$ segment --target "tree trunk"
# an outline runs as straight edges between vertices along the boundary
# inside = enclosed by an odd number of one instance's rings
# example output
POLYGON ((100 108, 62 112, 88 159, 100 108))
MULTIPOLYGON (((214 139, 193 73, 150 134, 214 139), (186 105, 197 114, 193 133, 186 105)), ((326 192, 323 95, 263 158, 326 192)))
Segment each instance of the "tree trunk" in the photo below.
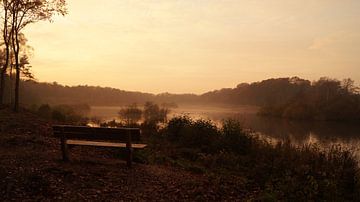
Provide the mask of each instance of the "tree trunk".
POLYGON ((5 63, 1 72, 0 85, 0 105, 4 104, 5 102, 5 98, 4 100, 5 94, 5 85, 6 81, 5 79, 6 75, 6 71, 8 67, 9 61, 9 51, 10 53, 9 46, 9 45, 6 41, 5 43, 6 48, 5 51, 5 63))
POLYGON ((15 89, 15 93, 14 108, 14 112, 18 112, 19 110, 19 92, 20 76, 20 71, 18 62, 17 57, 18 56, 15 56, 16 60, 16 74, 15 89))
POLYGON ((10 39, 11 39, 8 32, 8 3, 7 1, 3 1, 4 11, 4 15, 3 34, 3 38, 5 46, 5 62, 3 66, 3 68, 1 72, 0 85, 0 105, 4 104, 5 102, 4 95, 5 97, 5 81, 6 71, 8 67, 9 61, 9 54, 10 50, 9 45, 10 39))
POLYGON ((19 33, 17 30, 15 30, 12 36, 14 53, 15 61, 15 68, 16 72, 15 85, 15 93, 14 108, 14 112, 18 112, 19 110, 19 93, 20 75, 20 69, 19 58, 19 54, 20 46, 18 37, 19 33))
POLYGON ((0 77, 1 77, 0 80, 0 105, 3 105, 4 103, 4 99, 5 83, 5 71, 7 70, 2 69, 0 77))
POLYGON ((11 106, 12 105, 14 104, 13 87, 14 86, 13 83, 14 83, 13 80, 13 65, 10 66, 9 82, 9 90, 8 88, 9 92, 8 90, 9 96, 9 100, 8 100, 11 106))
POLYGON ((15 85, 15 93, 14 108, 14 112, 18 112, 19 110, 19 92, 20 76, 20 72, 19 55, 19 45, 18 38, 16 35, 16 50, 14 51, 15 59, 15 68, 16 72, 15 85))

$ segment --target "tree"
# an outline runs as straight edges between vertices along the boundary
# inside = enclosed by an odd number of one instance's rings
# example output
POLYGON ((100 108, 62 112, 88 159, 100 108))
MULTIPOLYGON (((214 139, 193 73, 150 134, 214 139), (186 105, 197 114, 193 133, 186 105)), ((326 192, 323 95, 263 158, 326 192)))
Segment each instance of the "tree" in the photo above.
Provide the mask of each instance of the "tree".
POLYGON ((20 33, 27 25, 41 21, 47 20, 51 21, 53 15, 58 14, 65 15, 66 13, 65 0, 9 0, 9 5, 8 12, 10 12, 11 18, 11 42, 12 50, 14 54, 15 68, 16 73, 15 86, 15 92, 14 111, 17 112, 19 107, 19 89, 21 68, 21 64, 19 55, 20 51, 20 33))
POLYGON ((5 82, 6 72, 8 68, 9 64, 10 56, 10 52, 11 32, 11 27, 9 21, 10 19, 11 21, 11 13, 9 12, 10 4, 11 4, 9 0, 4 0, 1 2, 2 6, 3 30, 2 28, 3 42, 5 47, 3 52, 1 53, 2 59, 0 77, 0 104, 3 104, 4 102, 5 82))
POLYGON ((144 118, 144 123, 148 125, 156 125, 159 123, 165 123, 167 120, 167 115, 169 114, 170 110, 166 108, 160 108, 158 105, 151 102, 146 102, 144 106, 144 114, 143 112, 144 118))
POLYGON ((139 120, 140 121, 142 114, 142 110, 138 108, 137 104, 135 103, 132 104, 124 108, 121 108, 119 112, 118 113, 120 118, 124 120, 125 120, 126 125, 129 126, 136 124, 139 120))
POLYGON ((355 84, 354 80, 353 80, 349 78, 345 79, 344 78, 342 82, 341 83, 342 89, 348 94, 354 94, 358 93, 359 89, 355 84))
POLYGON ((315 96, 317 99, 316 101, 323 104, 326 103, 327 103, 333 99, 337 96, 341 89, 341 82, 335 79, 331 79, 326 77, 322 77, 312 85, 314 86, 316 92, 315 96))
MULTIPOLYGON (((14 55, 12 51, 11 50, 9 56, 8 61, 8 65, 5 65, 7 70, 4 71, 2 77, 3 81, 3 85, 2 102, 3 104, 7 102, 14 103, 13 98, 13 94, 14 84, 13 79, 15 75, 14 72, 15 66, 14 55), (4 99, 8 97, 8 100, 4 99), (9 75, 7 79, 7 74, 9 75), (9 84, 5 83, 9 82, 9 84)), ((21 48, 20 56, 19 54, 20 59, 19 63, 21 72, 21 78, 23 79, 27 79, 31 80, 35 78, 34 77, 30 70, 31 70, 30 61, 29 63, 29 58, 32 54, 33 49, 31 46, 27 45, 27 40, 24 34, 20 34, 19 37, 19 41, 21 48)), ((5 63, 6 63, 6 55, 6 48, 5 48, 0 51, 0 64, 2 68, 5 63)))

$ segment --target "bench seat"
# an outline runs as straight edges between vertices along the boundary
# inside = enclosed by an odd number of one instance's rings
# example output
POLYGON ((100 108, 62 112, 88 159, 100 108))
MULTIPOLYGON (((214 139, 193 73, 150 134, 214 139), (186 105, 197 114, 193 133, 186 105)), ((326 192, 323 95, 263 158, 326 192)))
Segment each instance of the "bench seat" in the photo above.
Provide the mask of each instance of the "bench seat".
MULTIPOLYGON (((77 145, 92 146, 96 146, 111 147, 115 147, 126 148, 126 143, 122 143, 106 142, 93 141, 77 140, 66 140, 66 144, 71 145, 77 145)), ((137 149, 142 149, 146 147, 148 145, 144 144, 132 144, 131 147, 137 149)))
POLYGON ((65 161, 69 161, 68 145, 75 146, 77 145, 82 146, 95 146, 106 147, 125 148, 127 156, 127 165, 131 168, 132 161, 132 157, 133 149, 144 149, 147 145, 142 143, 140 139, 140 128, 115 128, 93 127, 82 126, 62 125, 53 125, 53 132, 54 136, 60 138, 61 147, 63 159, 65 161))

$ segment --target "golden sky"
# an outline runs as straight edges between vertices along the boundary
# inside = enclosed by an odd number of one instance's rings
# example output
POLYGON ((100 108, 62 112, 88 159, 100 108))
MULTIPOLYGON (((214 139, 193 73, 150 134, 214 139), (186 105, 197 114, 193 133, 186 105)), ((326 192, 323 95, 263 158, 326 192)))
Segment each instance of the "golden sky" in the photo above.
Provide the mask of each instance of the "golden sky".
POLYGON ((112 87, 128 90, 158 93, 162 92, 183 93, 200 93, 225 87, 233 87, 242 82, 252 82, 274 77, 298 76, 312 80, 325 76, 341 79, 349 77, 360 83, 360 0, 354 0, 171 0, 68 0, 68 15, 64 17, 56 17, 53 23, 43 22, 29 25, 25 31, 29 45, 35 48, 31 62, 35 76, 40 81, 54 82, 69 85, 87 84, 112 87))

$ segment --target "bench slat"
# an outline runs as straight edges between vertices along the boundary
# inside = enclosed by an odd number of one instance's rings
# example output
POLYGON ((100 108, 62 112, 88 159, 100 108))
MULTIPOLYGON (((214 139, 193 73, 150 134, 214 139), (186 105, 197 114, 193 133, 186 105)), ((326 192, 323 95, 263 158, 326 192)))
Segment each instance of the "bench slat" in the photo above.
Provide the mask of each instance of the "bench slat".
MULTIPOLYGON (((66 143, 70 145, 78 145, 95 146, 111 147, 115 147, 126 148, 126 143, 121 143, 103 142, 93 141, 75 140, 66 140, 66 143)), ((148 145, 144 144, 131 144, 132 148, 134 148, 141 149, 146 147, 148 145)))
POLYGON ((128 167, 131 167, 132 161, 132 148, 136 148, 140 149, 146 147, 146 144, 136 144, 140 142, 140 128, 114 128, 92 127, 81 126, 61 125, 53 125, 53 132, 55 136, 60 138, 61 143, 61 147, 64 161, 69 161, 68 153, 68 149, 67 145, 83 145, 92 146, 115 147, 126 148, 127 154, 127 163, 128 167))

